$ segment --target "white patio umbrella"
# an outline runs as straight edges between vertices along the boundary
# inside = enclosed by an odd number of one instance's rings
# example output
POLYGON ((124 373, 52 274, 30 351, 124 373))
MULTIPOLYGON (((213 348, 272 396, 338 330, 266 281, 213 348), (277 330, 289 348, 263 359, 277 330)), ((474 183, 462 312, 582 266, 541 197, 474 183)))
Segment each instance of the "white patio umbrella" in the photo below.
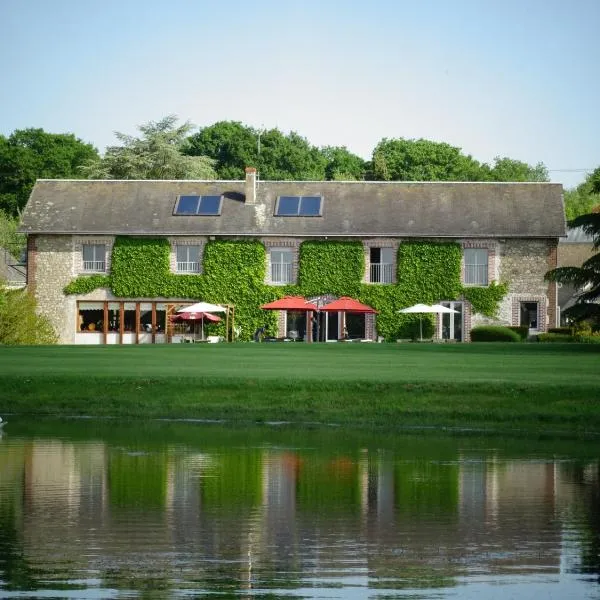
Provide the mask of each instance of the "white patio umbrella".
MULTIPOLYGON (((421 304, 417 304, 398 311, 398 312, 407 314, 414 313, 418 314, 427 313, 455 313, 459 311, 437 304, 431 305, 421 304)), ((422 342, 422 318, 420 315, 419 319, 420 323, 420 339, 422 342)))
POLYGON ((226 312, 227 308, 220 305, 210 303, 206 302, 199 302, 192 305, 183 307, 183 308, 177 310, 177 313, 202 313, 201 332, 201 339, 204 340, 204 330, 203 326, 204 322, 204 313, 226 312))
POLYGON ((436 309, 435 312, 440 313, 447 313, 449 314, 454 313, 458 313, 459 311, 453 309, 439 304, 434 304, 430 307, 436 309))

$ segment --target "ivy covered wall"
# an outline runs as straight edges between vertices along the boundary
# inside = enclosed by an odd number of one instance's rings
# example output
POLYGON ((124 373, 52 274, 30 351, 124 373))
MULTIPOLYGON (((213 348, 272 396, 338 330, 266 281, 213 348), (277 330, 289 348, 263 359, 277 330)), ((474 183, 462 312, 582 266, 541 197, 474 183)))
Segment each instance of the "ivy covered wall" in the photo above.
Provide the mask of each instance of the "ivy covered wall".
MULTIPOLYGON (((397 284, 363 284, 365 264, 363 243, 356 241, 304 241, 300 247, 297 285, 279 286, 266 285, 266 249, 259 240, 225 241, 209 241, 204 248, 202 273, 197 275, 179 275, 170 272, 170 244, 165 238, 143 238, 117 237, 113 248, 111 276, 84 276, 76 278, 63 290, 68 294, 83 294, 99 287, 109 287, 117 298, 149 298, 158 297, 199 300, 235 305, 235 323, 241 330, 241 339, 250 339, 257 328, 266 325, 269 333, 276 333, 276 313, 259 309, 261 305, 287 294, 296 294, 309 297, 325 294, 354 297, 378 310, 377 323, 378 334, 388 339, 410 336, 419 317, 399 314, 398 310, 419 302, 428 303, 464 297, 472 303, 474 312, 493 316, 500 301, 507 292, 507 284, 493 284, 485 288, 464 288, 461 284, 461 246, 452 242, 404 242, 399 245, 397 259, 397 284)), ((213 325, 217 334, 224 325, 213 325)))

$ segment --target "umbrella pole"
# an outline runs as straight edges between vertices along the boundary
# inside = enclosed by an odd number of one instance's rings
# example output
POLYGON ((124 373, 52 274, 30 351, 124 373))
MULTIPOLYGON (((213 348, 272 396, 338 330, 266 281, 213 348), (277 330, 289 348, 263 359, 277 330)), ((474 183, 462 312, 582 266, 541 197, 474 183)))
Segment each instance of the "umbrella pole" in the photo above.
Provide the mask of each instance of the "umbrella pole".
POLYGON ((422 318, 420 315, 419 319, 420 317, 420 341, 423 341, 422 332, 422 318))

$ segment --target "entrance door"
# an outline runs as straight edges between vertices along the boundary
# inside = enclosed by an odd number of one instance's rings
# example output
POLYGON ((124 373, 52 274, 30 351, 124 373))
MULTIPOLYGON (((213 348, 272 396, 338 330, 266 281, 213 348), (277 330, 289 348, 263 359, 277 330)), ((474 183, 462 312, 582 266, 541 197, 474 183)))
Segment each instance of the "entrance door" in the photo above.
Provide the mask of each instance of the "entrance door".
POLYGON ((520 302, 520 326, 527 326, 531 335, 538 332, 539 323, 538 310, 538 302, 520 302))
POLYGON ((458 312, 454 313, 442 313, 440 321, 440 331, 438 331, 438 336, 444 340, 454 340, 458 342, 463 342, 463 332, 464 302, 445 301, 439 303, 458 312))

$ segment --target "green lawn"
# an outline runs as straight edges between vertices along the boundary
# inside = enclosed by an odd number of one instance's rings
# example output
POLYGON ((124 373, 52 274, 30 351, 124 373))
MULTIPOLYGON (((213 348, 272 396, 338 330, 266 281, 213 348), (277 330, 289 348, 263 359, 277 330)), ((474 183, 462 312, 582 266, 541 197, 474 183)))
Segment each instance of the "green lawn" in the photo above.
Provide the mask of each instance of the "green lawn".
POLYGON ((295 344, 249 343, 152 346, 102 346, 0 347, 0 413, 72 414, 223 419, 241 421, 287 420, 299 422, 325 422, 396 427, 405 426, 441 426, 515 428, 577 432, 600 432, 600 346, 571 344, 295 344))

